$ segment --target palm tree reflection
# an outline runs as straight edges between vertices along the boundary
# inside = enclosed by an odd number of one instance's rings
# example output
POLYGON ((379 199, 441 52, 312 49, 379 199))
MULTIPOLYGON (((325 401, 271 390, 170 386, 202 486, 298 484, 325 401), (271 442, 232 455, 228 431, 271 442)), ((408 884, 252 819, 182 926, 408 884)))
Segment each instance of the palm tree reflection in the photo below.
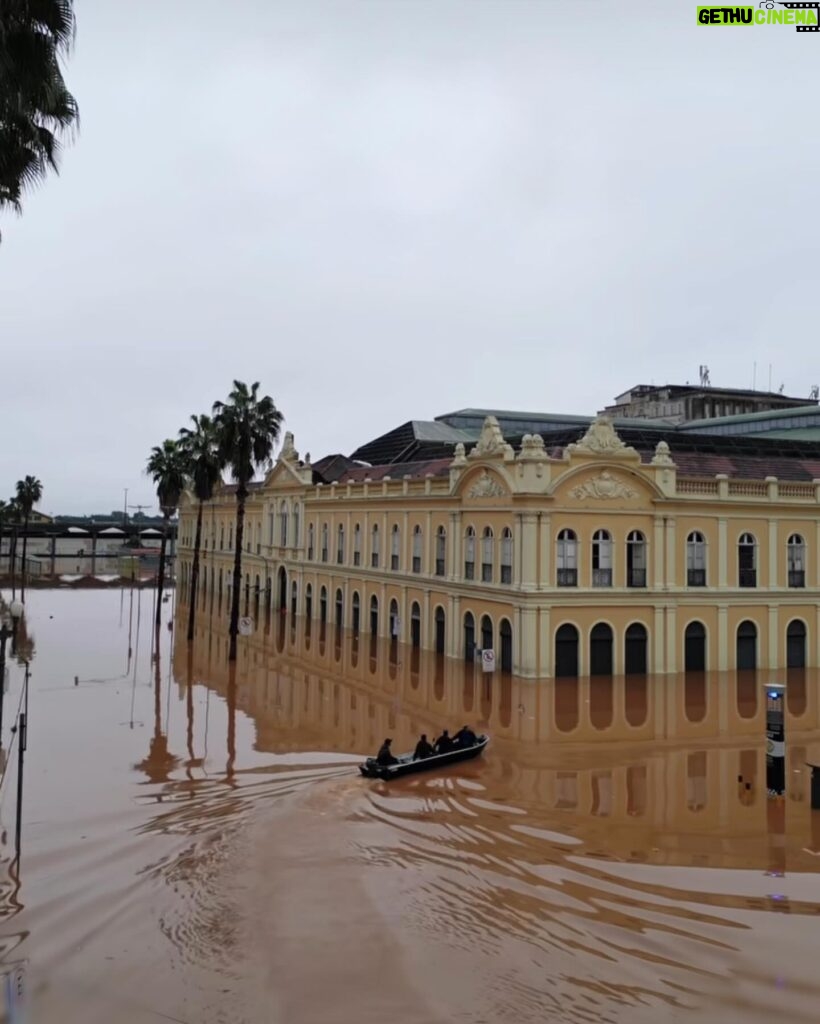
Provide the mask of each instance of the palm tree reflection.
POLYGON ((169 751, 167 736, 162 732, 161 709, 161 689, 160 629, 156 627, 154 658, 154 733, 150 743, 148 756, 134 767, 146 774, 150 782, 157 784, 170 782, 170 773, 180 764, 180 759, 169 751))

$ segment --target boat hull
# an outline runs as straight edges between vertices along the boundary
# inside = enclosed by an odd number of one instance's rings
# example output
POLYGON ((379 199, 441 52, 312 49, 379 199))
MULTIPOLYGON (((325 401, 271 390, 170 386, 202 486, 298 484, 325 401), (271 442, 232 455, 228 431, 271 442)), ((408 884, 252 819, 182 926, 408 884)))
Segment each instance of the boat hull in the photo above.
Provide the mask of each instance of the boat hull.
POLYGON ((432 770, 475 758, 481 755, 489 742, 489 736, 483 735, 478 737, 478 742, 471 747, 460 749, 414 761, 412 753, 401 755, 397 764, 388 766, 376 764, 376 758, 369 758, 358 767, 361 775, 368 778, 377 778, 387 781, 403 776, 432 770))

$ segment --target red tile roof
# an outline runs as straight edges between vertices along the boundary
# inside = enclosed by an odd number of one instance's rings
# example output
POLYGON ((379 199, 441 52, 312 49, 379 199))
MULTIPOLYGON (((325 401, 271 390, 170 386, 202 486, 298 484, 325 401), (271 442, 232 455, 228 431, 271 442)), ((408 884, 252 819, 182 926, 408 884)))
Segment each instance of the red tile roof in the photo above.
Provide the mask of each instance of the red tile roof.
POLYGON ((429 474, 435 477, 448 476, 452 456, 443 458, 405 463, 397 463, 374 466, 357 467, 349 470, 340 478, 339 483, 360 483, 368 478, 372 481, 379 481, 388 476, 393 480, 400 480, 407 476, 413 479, 422 479, 429 474))

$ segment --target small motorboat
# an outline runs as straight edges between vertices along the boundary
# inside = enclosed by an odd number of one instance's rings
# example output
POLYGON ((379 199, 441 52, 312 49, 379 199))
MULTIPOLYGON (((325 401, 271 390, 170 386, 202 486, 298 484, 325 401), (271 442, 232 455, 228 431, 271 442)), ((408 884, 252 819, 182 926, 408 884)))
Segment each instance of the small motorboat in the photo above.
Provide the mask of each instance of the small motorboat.
POLYGON ((423 759, 413 760, 413 752, 398 756, 398 763, 391 765, 378 765, 376 758, 369 758, 359 766, 360 773, 366 778, 378 778, 385 781, 402 776, 443 767, 480 756, 489 742, 489 735, 479 735, 475 744, 468 747, 457 747, 447 753, 435 754, 423 759))

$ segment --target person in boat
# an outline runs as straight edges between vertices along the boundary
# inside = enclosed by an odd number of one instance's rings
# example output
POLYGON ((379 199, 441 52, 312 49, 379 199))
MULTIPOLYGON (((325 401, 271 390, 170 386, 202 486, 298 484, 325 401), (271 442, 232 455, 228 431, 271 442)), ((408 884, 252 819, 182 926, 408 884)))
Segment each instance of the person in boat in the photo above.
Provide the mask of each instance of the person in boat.
POLYGON ((454 737, 454 743, 460 748, 465 748, 474 746, 478 741, 477 735, 465 724, 454 737))
POLYGON ((441 754, 451 752, 455 747, 453 740, 450 736, 448 730, 444 729, 440 737, 435 741, 434 752, 436 754, 441 754))
POLYGON ((392 739, 387 737, 383 743, 378 752, 376 760, 378 765, 382 766, 386 766, 398 764, 398 759, 392 753, 391 749, 392 739))
POLYGON ((413 756, 413 760, 425 759, 433 755, 434 749, 427 739, 427 734, 422 734, 416 746, 415 751, 413 756))

